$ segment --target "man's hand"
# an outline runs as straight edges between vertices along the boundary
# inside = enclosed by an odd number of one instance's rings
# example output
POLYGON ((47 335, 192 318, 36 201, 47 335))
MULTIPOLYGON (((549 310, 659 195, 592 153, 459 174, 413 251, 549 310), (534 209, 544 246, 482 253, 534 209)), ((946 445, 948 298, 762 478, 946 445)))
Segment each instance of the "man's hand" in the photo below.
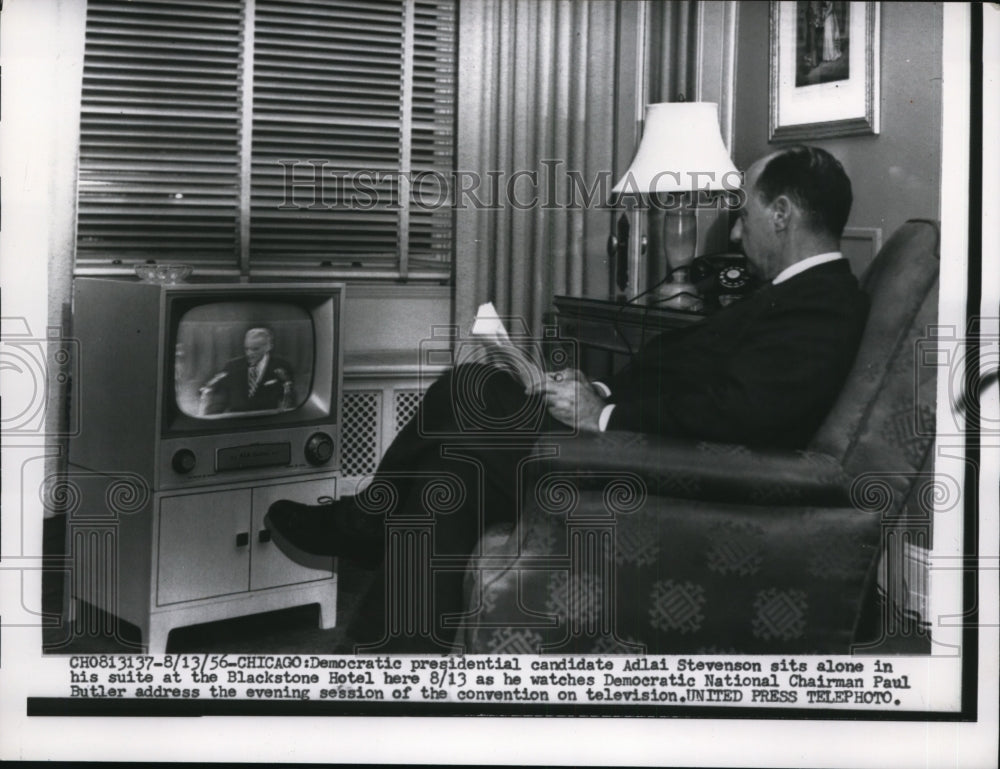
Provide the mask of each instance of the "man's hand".
POLYGON ((544 395, 549 413, 560 422, 583 431, 598 432, 600 415, 605 405, 605 400, 594 391, 585 375, 577 369, 566 369, 561 371, 546 374, 545 380, 537 390, 544 395))

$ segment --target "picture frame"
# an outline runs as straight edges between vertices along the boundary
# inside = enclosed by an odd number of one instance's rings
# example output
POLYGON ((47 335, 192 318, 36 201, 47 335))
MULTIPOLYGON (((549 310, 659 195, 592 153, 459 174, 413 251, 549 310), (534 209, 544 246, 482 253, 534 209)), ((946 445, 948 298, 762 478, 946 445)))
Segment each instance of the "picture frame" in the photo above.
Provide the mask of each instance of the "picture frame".
POLYGON ((869 134, 879 134, 880 127, 880 3, 802 0, 786 1, 772 0, 770 8, 770 58, 769 141, 780 141, 869 134))

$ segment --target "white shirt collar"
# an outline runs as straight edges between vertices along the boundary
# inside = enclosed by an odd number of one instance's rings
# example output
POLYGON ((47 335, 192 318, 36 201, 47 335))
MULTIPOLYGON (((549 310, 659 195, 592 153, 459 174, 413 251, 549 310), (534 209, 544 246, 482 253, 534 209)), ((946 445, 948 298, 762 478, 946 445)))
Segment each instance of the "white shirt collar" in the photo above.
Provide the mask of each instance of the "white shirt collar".
POLYGON ((840 251, 819 254, 803 259, 788 267, 777 275, 772 281, 772 285, 776 285, 785 281, 798 274, 818 265, 842 259, 844 258, 840 251))
POLYGON ((255 367, 256 374, 260 377, 266 369, 267 363, 269 359, 269 354, 265 353, 255 367))

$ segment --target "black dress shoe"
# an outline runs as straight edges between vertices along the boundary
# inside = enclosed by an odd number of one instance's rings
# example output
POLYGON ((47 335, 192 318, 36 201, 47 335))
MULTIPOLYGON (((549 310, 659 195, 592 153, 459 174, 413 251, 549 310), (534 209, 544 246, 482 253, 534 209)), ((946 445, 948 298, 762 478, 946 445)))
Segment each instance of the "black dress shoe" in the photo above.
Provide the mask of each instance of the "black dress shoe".
POLYGON ((292 560, 310 568, 332 569, 332 557, 343 557, 364 565, 374 566, 380 562, 383 552, 382 527, 373 521, 366 521, 353 502, 353 498, 348 497, 329 504, 319 505, 307 505, 287 500, 279 500, 271 505, 264 517, 264 527, 270 531, 272 540, 283 553, 292 560))

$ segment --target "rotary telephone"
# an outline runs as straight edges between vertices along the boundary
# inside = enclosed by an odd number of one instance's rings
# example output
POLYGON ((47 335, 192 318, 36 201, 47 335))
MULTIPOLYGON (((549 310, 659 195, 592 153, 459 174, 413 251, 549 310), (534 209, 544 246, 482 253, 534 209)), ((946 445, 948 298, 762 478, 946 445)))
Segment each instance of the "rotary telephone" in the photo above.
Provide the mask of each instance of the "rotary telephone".
POLYGON ((690 280, 697 287, 708 304, 726 305, 743 298, 753 292, 757 286, 757 280, 749 268, 746 258, 738 254, 718 254, 699 257, 693 260, 690 267, 690 280))

